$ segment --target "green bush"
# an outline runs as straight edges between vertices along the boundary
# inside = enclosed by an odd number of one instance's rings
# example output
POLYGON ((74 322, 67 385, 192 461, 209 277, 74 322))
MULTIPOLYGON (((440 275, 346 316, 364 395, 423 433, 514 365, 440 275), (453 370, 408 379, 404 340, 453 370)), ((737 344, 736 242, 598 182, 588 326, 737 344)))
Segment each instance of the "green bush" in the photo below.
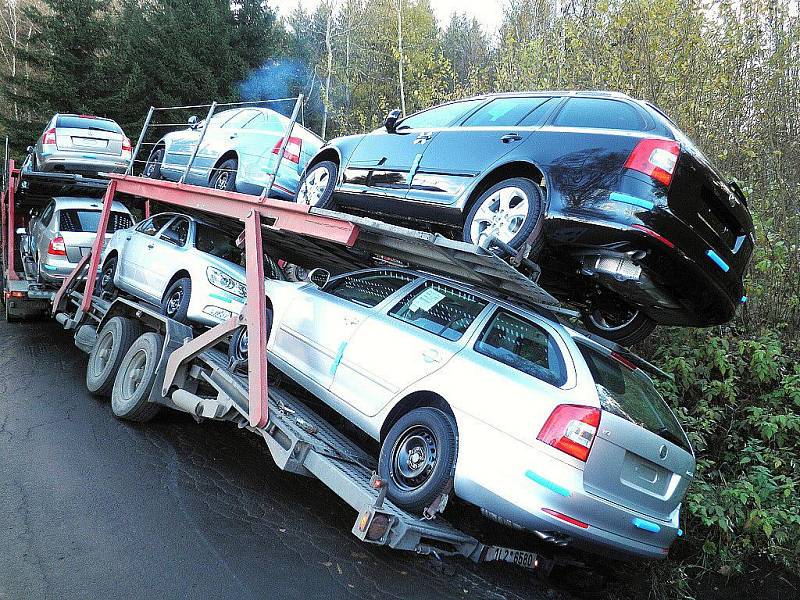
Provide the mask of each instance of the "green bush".
POLYGON ((649 343, 653 360, 674 376, 674 380, 659 382, 658 386, 686 428, 696 452, 697 466, 695 478, 684 503, 686 543, 698 552, 693 557, 707 567, 721 572, 740 571, 748 560, 764 556, 796 572, 800 563, 800 473, 800 363, 784 350, 779 339, 772 333, 746 338, 732 334, 722 338, 707 331, 669 330, 649 343))

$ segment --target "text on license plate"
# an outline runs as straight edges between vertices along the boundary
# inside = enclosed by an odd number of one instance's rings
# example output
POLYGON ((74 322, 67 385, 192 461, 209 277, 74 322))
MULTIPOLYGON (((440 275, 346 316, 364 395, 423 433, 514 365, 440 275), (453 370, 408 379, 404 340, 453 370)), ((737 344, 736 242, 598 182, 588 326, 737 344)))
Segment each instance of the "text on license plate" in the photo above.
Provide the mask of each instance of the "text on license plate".
POLYGON ((535 569, 537 566, 536 554, 530 552, 500 547, 492 547, 488 549, 486 561, 501 561, 511 563, 529 569, 535 569))

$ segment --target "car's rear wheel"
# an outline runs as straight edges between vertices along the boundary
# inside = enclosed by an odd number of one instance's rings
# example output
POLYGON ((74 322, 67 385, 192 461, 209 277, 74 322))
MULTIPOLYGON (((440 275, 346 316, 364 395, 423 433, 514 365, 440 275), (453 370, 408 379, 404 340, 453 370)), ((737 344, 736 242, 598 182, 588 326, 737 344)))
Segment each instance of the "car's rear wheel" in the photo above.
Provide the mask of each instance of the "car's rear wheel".
POLYGON ((116 375, 125 355, 133 343, 141 334, 141 328, 138 321, 118 316, 112 318, 104 325, 99 334, 89 357, 86 374, 86 386, 89 391, 99 396, 105 396, 109 395, 113 387, 116 375))
POLYGON ((144 177, 156 179, 162 179, 161 170, 165 153, 165 149, 162 147, 158 147, 152 152, 147 161, 143 173, 144 177))
POLYGON ((656 323, 638 308, 630 305, 615 297, 608 297, 594 303, 583 313, 582 318, 584 324, 588 330, 610 341, 626 346, 640 342, 650 335, 656 327, 656 323))
POLYGON ((216 168, 213 171, 210 182, 210 187, 221 190, 232 191, 236 191, 236 179, 238 168, 238 161, 235 159, 227 159, 216 168))
POLYGON ((336 182, 338 171, 337 165, 331 161, 322 161, 306 171, 301 179, 295 199, 297 203, 323 209, 334 209, 333 193, 336 182))
POLYGON ((472 205, 465 220, 463 230, 463 241, 477 245, 487 236, 493 237, 518 250, 528 239, 535 247, 541 226, 544 204, 544 194, 540 186, 528 179, 516 177, 499 182, 482 193, 472 205))
POLYGON ((152 419, 159 411, 160 405, 149 402, 149 397, 156 379, 156 369, 160 358, 164 340, 161 335, 153 332, 148 332, 136 339, 125 355, 115 378, 112 391, 111 402, 112 411, 117 417, 128 420, 142 422, 152 419))
POLYGON ((161 309, 164 315, 182 323, 188 323, 187 316, 191 295, 191 280, 187 277, 176 280, 169 288, 163 297, 161 309))
MULTIPOLYGON (((229 346, 228 354, 231 362, 237 365, 242 369, 246 368, 248 357, 248 335, 246 326, 241 326, 236 330, 231 339, 229 346)), ((267 308, 265 314, 267 342, 269 339, 273 321, 273 309, 267 308)))
POLYGON ((434 502, 445 489, 455 470, 457 447, 456 428, 452 418, 436 408, 425 407, 415 409, 403 416, 393 425, 382 443, 377 471, 387 483, 387 496, 397 505, 408 510, 420 513, 434 502))

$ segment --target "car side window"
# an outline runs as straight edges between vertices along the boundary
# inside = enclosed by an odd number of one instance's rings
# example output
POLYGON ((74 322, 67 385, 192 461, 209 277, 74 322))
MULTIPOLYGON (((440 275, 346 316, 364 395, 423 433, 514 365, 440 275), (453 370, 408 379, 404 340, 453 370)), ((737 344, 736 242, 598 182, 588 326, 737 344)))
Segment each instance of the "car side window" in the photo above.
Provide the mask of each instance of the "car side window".
POLYGON ((233 129, 240 128, 259 113, 257 111, 250 109, 240 110, 240 112, 224 123, 223 128, 228 129, 233 129))
POLYGON ((515 126, 520 124, 522 120, 546 102, 549 98, 537 97, 510 97, 495 99, 474 112, 461 126, 466 127, 515 126))
POLYGON ((242 128, 245 129, 266 129, 268 125, 268 121, 264 114, 265 113, 258 112, 256 116, 246 123, 242 128))
POLYGON ((366 307, 373 307, 416 278, 403 272, 389 271, 381 271, 360 274, 348 275, 335 280, 325 287, 324 291, 338 297, 366 307))
POLYGON ((556 342, 545 330, 531 322, 504 309, 499 309, 482 333, 474 347, 475 351, 522 372, 555 386, 563 385, 567 378, 564 359, 556 342))
POLYGON ((425 129, 445 127, 450 125, 484 102, 483 98, 449 103, 412 115, 402 120, 397 127, 398 131, 405 129, 425 129))
POLYGON ((40 218, 41 224, 45 227, 49 226, 51 220, 55 209, 55 202, 51 202, 45 209, 40 218))
POLYGON ((488 303, 472 294, 432 281, 427 281, 406 296, 390 311, 389 315, 451 341, 459 340, 488 303))
POLYGON ((173 215, 157 215, 142 222, 136 229, 136 231, 153 237, 165 225, 173 218, 173 215))
POLYGON ((640 130, 646 128, 646 124, 643 118, 635 107, 625 102, 616 100, 593 98, 570 98, 555 118, 553 124, 557 126, 585 128, 596 128, 626 130, 640 130))
POLYGON ((182 218, 177 218, 160 234, 160 239, 180 247, 184 246, 188 238, 189 224, 188 219, 182 218))

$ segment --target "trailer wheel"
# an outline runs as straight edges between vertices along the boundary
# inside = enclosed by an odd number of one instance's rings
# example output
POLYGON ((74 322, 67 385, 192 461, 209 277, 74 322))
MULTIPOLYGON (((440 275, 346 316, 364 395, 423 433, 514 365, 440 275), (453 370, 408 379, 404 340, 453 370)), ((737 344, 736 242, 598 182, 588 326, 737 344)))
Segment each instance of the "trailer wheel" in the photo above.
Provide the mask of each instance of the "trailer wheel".
POLYGON ((118 316, 110 319, 101 330, 89 357, 86 373, 86 386, 90 392, 99 396, 109 396, 112 390, 115 378, 123 359, 135 340, 141 335, 141 327, 138 321, 118 316))
POLYGON ((112 412, 119 418, 139 422, 146 422, 153 418, 160 410, 160 405, 149 402, 149 397, 156 378, 156 368, 159 362, 163 346, 163 338, 160 334, 149 332, 140 336, 131 346, 123 359, 114 381, 111 399, 112 412))
POLYGON ((388 483, 387 496, 397 505, 408 510, 419 513, 432 504, 443 491, 454 473, 457 450, 456 428, 451 418, 440 410, 428 407, 413 409, 394 424, 383 441, 378 462, 378 473, 388 483))
POLYGON ((187 323, 187 316, 189 304, 191 296, 191 281, 187 276, 174 282, 167 291, 162 302, 162 313, 168 317, 182 323, 187 323))

